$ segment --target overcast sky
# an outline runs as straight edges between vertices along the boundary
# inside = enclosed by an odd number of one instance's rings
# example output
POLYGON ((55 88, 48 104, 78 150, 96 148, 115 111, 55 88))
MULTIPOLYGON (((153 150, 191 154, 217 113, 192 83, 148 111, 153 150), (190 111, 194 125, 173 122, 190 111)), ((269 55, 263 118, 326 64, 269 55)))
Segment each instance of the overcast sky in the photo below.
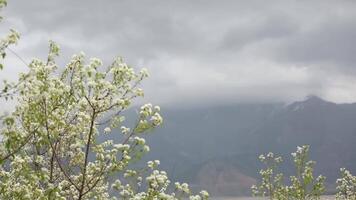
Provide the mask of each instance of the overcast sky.
MULTIPOLYGON (((12 49, 29 62, 32 57, 46 58, 48 40, 52 39, 61 46, 62 54, 59 63, 65 63, 73 53, 83 51, 89 56, 101 58, 108 64, 117 55, 123 56, 129 64, 139 67, 148 67, 152 77, 143 84, 146 91, 146 100, 165 105, 208 105, 241 102, 285 102, 303 99, 306 95, 314 94, 334 102, 356 102, 356 1, 328 0, 313 1, 293 0, 249 1, 200 0, 163 0, 157 1, 139 0, 55 0, 9 0, 9 4, 2 14, 5 18, 0 28, 2 36, 8 28, 13 28, 21 32, 22 37, 18 45, 12 49)), ((1 76, 16 77, 16 73, 25 69, 15 56, 8 54, 7 67, 1 76)))

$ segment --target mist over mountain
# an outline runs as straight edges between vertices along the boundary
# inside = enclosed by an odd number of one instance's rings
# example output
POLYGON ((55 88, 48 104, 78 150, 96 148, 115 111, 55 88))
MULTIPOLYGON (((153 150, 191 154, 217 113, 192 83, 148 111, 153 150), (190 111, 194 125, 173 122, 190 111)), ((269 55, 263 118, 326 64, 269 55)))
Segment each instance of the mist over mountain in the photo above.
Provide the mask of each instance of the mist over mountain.
POLYGON ((291 164, 290 153, 296 150, 297 145, 311 144, 311 159, 316 161, 316 173, 326 175, 328 185, 333 186, 338 175, 340 167, 345 167, 356 173, 356 122, 356 104, 337 104, 327 101, 315 96, 309 96, 306 100, 292 103, 287 105, 283 104, 240 104, 225 106, 184 110, 162 109, 165 120, 164 126, 156 130, 154 134, 147 138, 151 148, 151 152, 146 159, 158 159, 162 161, 162 168, 168 171, 174 180, 188 182, 197 188, 206 188, 214 195, 250 195, 249 187, 256 181, 261 164, 257 161, 258 155, 271 151, 284 157, 285 162, 281 169, 289 176, 294 170, 291 164))

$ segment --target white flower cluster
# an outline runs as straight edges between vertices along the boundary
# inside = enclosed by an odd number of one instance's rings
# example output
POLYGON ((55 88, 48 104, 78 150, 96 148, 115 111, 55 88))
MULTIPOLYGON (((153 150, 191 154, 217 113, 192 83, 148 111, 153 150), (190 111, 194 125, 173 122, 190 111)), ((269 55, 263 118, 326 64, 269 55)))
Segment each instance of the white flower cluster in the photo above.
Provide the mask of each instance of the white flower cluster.
POLYGON ((153 108, 152 104, 148 103, 148 104, 143 105, 140 109, 139 115, 140 113, 140 118, 139 122, 135 128, 134 131, 138 133, 141 133, 146 132, 156 127, 161 125, 163 123, 163 119, 160 114, 160 107, 158 106, 154 106, 153 108))
POLYGON ((344 168, 341 168, 340 170, 341 174, 341 178, 337 179, 336 184, 337 182, 337 190, 336 199, 339 200, 355 200, 356 198, 356 176, 352 175, 349 171, 344 168))
MULTIPOLYGON (((160 162, 157 160, 148 162, 144 169, 136 170, 132 169, 131 163, 138 160, 150 150, 143 137, 145 133, 154 129, 162 124, 163 120, 160 114, 160 107, 147 104, 142 106, 138 115, 137 123, 130 127, 125 126, 125 118, 122 111, 127 110, 135 98, 143 95, 143 91, 138 87, 142 80, 148 76, 147 70, 143 70, 137 73, 120 58, 114 60, 107 70, 102 70, 102 62, 98 59, 93 57, 87 65, 84 53, 75 55, 62 72, 55 62, 55 56, 59 55, 59 48, 55 43, 51 42, 47 61, 33 60, 29 66, 29 71, 21 76, 17 89, 18 90, 16 110, 4 119, 4 127, 1 131, 2 143, 0 143, 0 199, 21 199, 25 200, 38 199, 76 199, 80 200, 89 199, 178 199, 185 198, 206 200, 209 194, 203 190, 199 195, 192 195, 187 184, 177 184, 174 192, 166 173, 157 169, 160 162), (102 134, 106 134, 105 141, 98 137, 102 134), (112 192, 113 188, 118 193, 112 192), (114 134, 121 131, 122 134, 114 134)), ((14 42, 12 36, 10 42, 14 42)))
POLYGON ((127 170, 124 175, 124 176, 129 183, 125 184, 119 180, 117 180, 112 184, 112 188, 118 191, 120 195, 120 199, 134 199, 141 200, 146 199, 169 200, 175 200, 188 198, 191 199, 207 200, 209 198, 209 194, 205 191, 201 191, 198 195, 191 195, 191 192, 187 183, 175 183, 175 190, 172 192, 168 192, 170 183, 166 172, 157 170, 157 168, 160 162, 157 160, 147 162, 147 168, 142 170, 127 170), (144 185, 146 186, 144 190, 138 192, 137 186, 141 187, 144 185), (143 180, 142 173, 149 173, 149 175, 143 180))
POLYGON ((287 200, 310 199, 319 199, 325 190, 324 182, 326 178, 321 175, 315 178, 313 174, 313 167, 316 162, 308 160, 309 146, 305 145, 301 147, 297 147, 297 151, 291 154, 293 158, 294 163, 296 170, 296 176, 290 176, 290 181, 291 185, 285 185, 284 180, 284 176, 282 173, 278 173, 278 168, 279 164, 283 161, 281 157, 277 156, 270 152, 266 155, 259 156, 260 161, 264 163, 267 168, 260 170, 260 174, 262 178, 260 185, 254 185, 251 187, 253 195, 258 196, 269 196, 270 199, 275 200, 287 200))

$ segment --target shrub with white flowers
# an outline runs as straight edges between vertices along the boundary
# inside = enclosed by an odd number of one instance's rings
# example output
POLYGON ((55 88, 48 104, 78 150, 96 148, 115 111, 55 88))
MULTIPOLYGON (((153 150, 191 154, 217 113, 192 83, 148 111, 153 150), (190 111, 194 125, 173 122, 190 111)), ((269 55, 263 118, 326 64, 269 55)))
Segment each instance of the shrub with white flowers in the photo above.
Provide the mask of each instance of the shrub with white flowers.
POLYGON ((261 176, 261 183, 258 185, 254 185, 251 187, 253 195, 256 196, 263 196, 263 197, 267 196, 272 200, 277 199, 281 200, 282 199, 287 199, 287 188, 285 187, 283 182, 284 176, 282 173, 278 173, 278 168, 279 164, 283 161, 281 156, 277 156, 271 152, 267 153, 269 154, 259 156, 259 160, 264 164, 266 168, 265 169, 261 169, 259 173, 261 176))
POLYGON ((266 156, 262 155, 258 158, 266 165, 266 169, 260 171, 261 178, 262 176, 261 182, 258 186, 254 185, 252 187, 252 191, 253 195, 258 196, 268 196, 272 200, 309 200, 320 199, 321 195, 325 192, 325 187, 324 185, 325 177, 320 175, 315 178, 313 174, 315 162, 308 159, 309 149, 309 145, 305 145, 301 147, 297 147, 297 151, 292 154, 293 160, 296 170, 296 175, 290 177, 290 181, 291 185, 284 185, 284 174, 275 172, 278 170, 278 165, 282 162, 282 158, 274 155, 273 153, 268 153, 266 156))
MULTIPOLYGON (((55 57, 59 55, 59 47, 51 41, 48 57, 46 61, 35 59, 29 65, 29 72, 21 74, 16 87, 16 94, 11 96, 17 101, 16 109, 2 119, 3 125, 1 130, 0 157, 0 199, 19 199, 24 200, 43 199, 74 199, 78 200, 89 199, 143 199, 147 200, 162 199, 181 199, 185 198, 207 200, 209 194, 203 190, 199 195, 192 195, 187 183, 171 185, 166 172, 158 170, 159 161, 149 161, 145 167, 139 168, 134 168, 131 163, 139 159, 150 150, 144 139, 148 132, 162 124, 163 120, 161 116, 159 107, 147 104, 141 107, 136 123, 131 127, 126 127, 123 111, 129 109, 136 97, 143 96, 143 90, 139 88, 140 84, 148 75, 145 69, 137 72, 120 58, 115 59, 106 69, 98 58, 93 58, 87 63, 84 53, 74 55, 70 61, 64 68, 56 65, 55 57), (102 134, 106 135, 107 140, 98 139, 102 134)), ((0 53, 4 52, 9 44, 15 43, 18 35, 13 33, 1 43, 0 53)), ((7 4, 4 0, 0 0, 1 7, 7 4)), ((3 91, 3 97, 7 96, 8 91, 3 91)))
POLYGON ((339 200, 356 200, 356 176, 352 175, 350 171, 346 170, 345 168, 340 168, 341 176, 336 182, 337 184, 337 190, 336 199, 339 200))

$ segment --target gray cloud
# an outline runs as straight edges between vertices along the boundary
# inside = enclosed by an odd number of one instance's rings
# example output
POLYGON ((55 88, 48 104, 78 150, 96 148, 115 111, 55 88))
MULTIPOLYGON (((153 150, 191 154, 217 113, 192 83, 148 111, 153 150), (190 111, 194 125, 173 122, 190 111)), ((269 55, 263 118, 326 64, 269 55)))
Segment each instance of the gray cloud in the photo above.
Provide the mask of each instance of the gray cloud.
POLYGON ((248 23, 242 24, 236 24, 235 27, 230 29, 224 36, 221 48, 222 51, 231 49, 230 50, 235 51, 248 45, 252 43, 257 43, 266 40, 272 40, 274 39, 279 40, 288 37, 299 31, 297 25, 291 19, 287 19, 282 15, 273 15, 271 16, 262 17, 255 19, 251 19, 248 23))
MULTIPOLYGON (((15 50, 28 60, 32 57, 45 57, 47 40, 52 39, 61 44, 63 56, 59 62, 64 63, 72 54, 82 50, 89 55, 101 58, 108 63, 114 57, 118 55, 125 57, 128 63, 139 67, 147 66, 153 75, 145 84, 147 99, 158 103, 171 105, 175 103, 196 105, 201 104, 220 104, 241 101, 290 101, 303 98, 309 94, 316 94, 333 101, 356 101, 355 87, 356 79, 354 75, 356 32, 356 4, 352 1, 317 0, 313 1, 280 0, 264 2, 255 0, 249 1, 204 1, 200 0, 192 1, 185 0, 181 1, 139 1, 135 0, 105 1, 58 1, 53 0, 45 1, 35 0, 29 1, 11 0, 5 11, 5 27, 12 26, 22 32, 22 39, 15 50)), ((15 58, 9 58, 9 63, 16 63, 15 58)), ((11 72, 21 71, 22 68, 11 72)))
POLYGON ((356 52, 356 14, 355 17, 324 19, 328 21, 320 23, 320 27, 307 31, 292 38, 283 45, 277 55, 279 57, 283 60, 286 60, 291 62, 314 63, 324 63, 327 65, 334 65, 339 68, 345 67, 349 67, 355 70, 356 57, 353 52, 356 52))

